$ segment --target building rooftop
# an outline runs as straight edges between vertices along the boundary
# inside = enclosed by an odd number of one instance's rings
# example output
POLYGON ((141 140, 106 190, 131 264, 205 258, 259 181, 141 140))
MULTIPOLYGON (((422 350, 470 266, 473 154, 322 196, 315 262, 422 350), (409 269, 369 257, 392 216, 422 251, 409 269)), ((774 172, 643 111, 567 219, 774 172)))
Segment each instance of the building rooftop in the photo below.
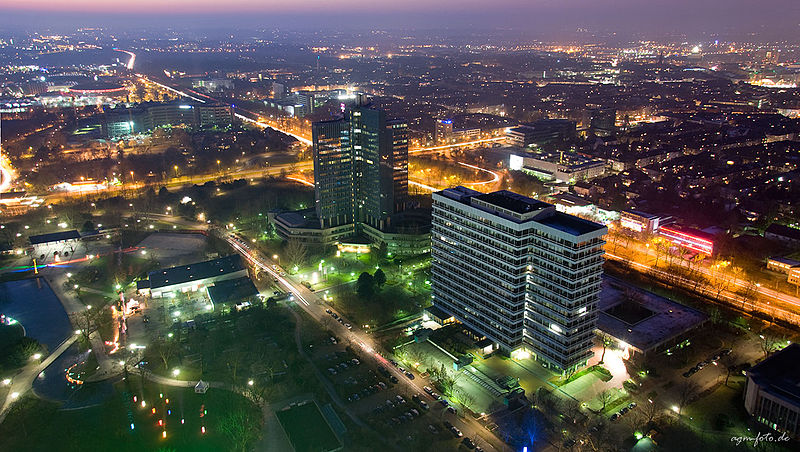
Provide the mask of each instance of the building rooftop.
POLYGON ((208 294, 213 303, 217 304, 222 303, 227 303, 238 302, 244 299, 257 295, 258 291, 252 281, 249 277, 243 277, 234 279, 216 282, 213 286, 207 288, 208 294))
POLYGON ((800 229, 790 227, 776 223, 772 223, 765 231, 765 235, 766 233, 772 234, 787 238, 793 240, 800 240, 800 229))
POLYGON ((800 266, 800 261, 786 257, 778 256, 774 256, 776 257, 771 257, 770 256, 769 261, 777 262, 778 263, 783 264, 794 267, 795 266, 800 266))
POLYGON ((651 350, 703 324, 709 317, 704 313, 652 293, 630 288, 624 283, 607 276, 603 280, 600 300, 598 306, 599 314, 597 326, 602 331, 643 351, 651 350), (634 289, 637 299, 629 302, 625 294, 634 289))
POLYGON ((651 214, 636 210, 624 210, 621 212, 626 213, 627 213, 647 219, 654 219, 658 218, 658 215, 651 214))
POLYGON ((800 344, 793 343, 748 370, 747 375, 765 391, 796 406, 800 406, 800 374, 797 370, 800 359, 800 344))
POLYGON ((574 236, 579 236, 598 231, 605 230, 605 226, 564 213, 556 211, 555 207, 551 204, 530 198, 510 191, 504 190, 491 193, 482 193, 460 186, 443 190, 438 194, 487 211, 487 206, 472 204, 471 199, 502 209, 491 213, 511 220, 518 223, 533 221, 574 236), (509 211, 517 215, 512 215, 501 210, 509 211))
POLYGON ((497 192, 482 194, 474 198, 499 207, 521 214, 529 213, 552 206, 550 204, 527 197, 507 190, 502 190, 497 192))
POLYGON ((150 288, 155 289, 163 287, 195 281, 200 281, 212 277, 240 271, 245 269, 244 265, 240 256, 237 254, 221 258, 187 265, 158 270, 149 273, 150 288))
POLYGON ((30 243, 34 245, 67 240, 72 240, 81 238, 79 231, 72 229, 74 230, 60 231, 56 232, 30 236, 29 239, 30 243))
POLYGON ((556 211, 550 216, 539 218, 536 221, 542 224, 572 235, 579 236, 607 228, 600 224, 571 215, 556 211))

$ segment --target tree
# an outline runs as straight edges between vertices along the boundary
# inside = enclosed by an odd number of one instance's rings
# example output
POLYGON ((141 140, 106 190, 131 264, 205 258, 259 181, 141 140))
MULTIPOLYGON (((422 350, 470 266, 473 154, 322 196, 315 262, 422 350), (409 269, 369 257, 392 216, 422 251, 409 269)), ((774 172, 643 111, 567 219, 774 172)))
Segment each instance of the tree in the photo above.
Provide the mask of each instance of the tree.
POLYGON ((255 417, 252 412, 242 409, 227 412, 220 420, 218 426, 221 432, 228 437, 234 451, 243 451, 249 450, 249 445, 260 437, 259 427, 261 423, 255 417))
POLYGON ((307 247, 299 239, 290 239, 287 244, 284 250, 284 255, 291 268, 303 265, 306 261, 308 252, 307 251, 307 247))
POLYGON ((378 289, 382 289, 383 286, 386 282, 386 278, 385 274, 382 269, 378 269, 373 273, 373 278, 374 282, 378 289))
POLYGON ((737 366, 735 359, 732 355, 729 354, 721 357, 720 362, 724 367, 726 371, 725 386, 727 386, 731 375, 737 366))
POLYGON ((359 276, 356 285, 356 290, 360 298, 366 298, 370 296, 374 293, 375 285, 374 277, 367 272, 362 272, 359 276))
POLYGON ((176 349, 174 342, 172 341, 161 338, 154 342, 153 345, 164 366, 165 369, 168 369, 170 360, 175 353, 176 349))
POLYGON ((611 337, 607 334, 605 333, 601 333, 600 338, 603 348, 602 354, 600 359, 599 364, 603 364, 604 362, 604 358, 606 351, 607 347, 612 343, 611 337))
POLYGON ((613 396, 613 394, 610 390, 606 388, 601 391, 597 396, 598 400, 602 403, 601 411, 605 410, 606 407, 608 403, 612 400, 613 396))
POLYGON ((657 400, 655 397, 651 397, 648 401, 649 402, 640 407, 647 424, 656 420, 661 412, 661 408, 657 402, 657 400))
POLYGON ((680 415, 684 407, 697 395, 699 390, 699 386, 693 381, 686 379, 681 383, 679 387, 679 391, 678 414, 680 415))
POLYGON ((764 354, 765 360, 773 352, 778 348, 778 344, 779 340, 773 335, 768 333, 766 334, 762 334, 759 336, 760 340, 760 345, 761 349, 764 354))

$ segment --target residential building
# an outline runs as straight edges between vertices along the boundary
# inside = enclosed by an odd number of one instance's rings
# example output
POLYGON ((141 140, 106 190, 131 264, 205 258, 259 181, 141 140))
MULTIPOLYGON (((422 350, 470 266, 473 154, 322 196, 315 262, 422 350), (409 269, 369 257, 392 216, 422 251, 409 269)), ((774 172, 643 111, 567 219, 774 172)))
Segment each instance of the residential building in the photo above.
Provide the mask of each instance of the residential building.
POLYGON ((608 231, 604 226, 560 212, 552 205, 505 190, 486 194, 463 187, 457 187, 433 193, 432 248, 432 275, 433 303, 439 310, 453 317, 474 332, 491 340, 497 348, 507 353, 527 351, 551 368, 567 371, 584 365, 592 355, 591 349, 602 272, 604 235, 608 231))

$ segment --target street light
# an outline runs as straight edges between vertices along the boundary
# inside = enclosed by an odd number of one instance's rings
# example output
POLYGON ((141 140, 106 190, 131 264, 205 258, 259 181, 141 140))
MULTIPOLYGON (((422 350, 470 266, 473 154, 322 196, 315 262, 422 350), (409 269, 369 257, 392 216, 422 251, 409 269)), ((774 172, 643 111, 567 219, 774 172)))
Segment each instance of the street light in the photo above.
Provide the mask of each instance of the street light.
POLYGON ((172 372, 173 376, 177 376, 176 377, 180 374, 180 370, 176 368, 172 372))

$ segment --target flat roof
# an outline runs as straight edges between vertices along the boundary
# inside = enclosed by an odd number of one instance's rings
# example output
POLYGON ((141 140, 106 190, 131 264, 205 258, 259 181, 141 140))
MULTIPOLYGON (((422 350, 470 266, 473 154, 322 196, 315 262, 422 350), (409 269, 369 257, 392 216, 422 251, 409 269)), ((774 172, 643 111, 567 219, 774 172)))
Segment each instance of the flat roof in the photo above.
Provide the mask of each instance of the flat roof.
POLYGON ((553 205, 506 190, 489 193, 482 193, 460 186, 435 193, 440 195, 477 208, 486 211, 486 207, 479 204, 475 206, 470 200, 476 199, 492 206, 511 211, 519 215, 536 214, 522 219, 496 211, 490 213, 518 223, 532 221, 572 235, 577 236, 606 229, 603 225, 564 213, 556 211, 553 205))
POLYGON ((252 280, 248 277, 232 279, 217 282, 212 286, 207 289, 210 298, 214 304, 237 302, 247 298, 255 296, 259 293, 252 280))
POLYGON ((773 395, 789 402, 796 407, 800 406, 800 375, 797 371, 800 360, 800 344, 793 343, 747 370, 747 374, 763 390, 773 395))
POLYGON ((56 232, 37 235, 33 235, 29 237, 30 242, 35 245, 66 240, 78 239, 81 237, 79 231, 72 229, 74 230, 60 231, 56 232))
POLYGON ((474 197, 474 198, 485 202, 520 214, 524 214, 552 206, 550 204, 527 197, 507 190, 483 194, 474 197))
POLYGON ((636 210, 624 210, 620 213, 627 213, 644 218, 649 219, 653 219, 658 218, 658 215, 651 214, 636 210))
POLYGON ((568 214, 560 212, 556 212, 549 216, 544 218, 540 218, 535 220, 541 224, 545 225, 569 234, 578 236, 604 229, 603 225, 568 214))
POLYGON ((767 260, 787 265, 794 267, 795 266, 800 266, 800 261, 786 257, 777 256, 775 257, 771 257, 767 260))
POLYGON ((707 315, 697 310, 652 293, 636 288, 609 276, 604 276, 598 308, 599 313, 597 327, 602 331, 617 339, 625 342, 642 351, 648 351, 674 338, 682 335, 703 324, 708 319, 707 315), (639 306, 651 312, 650 316, 638 315, 629 316, 629 320, 635 319, 635 323, 631 324, 620 318, 608 313, 608 311, 624 303, 626 294, 631 289, 639 296, 635 303, 639 306))
POLYGON ((245 269, 241 257, 237 254, 233 254, 222 258, 181 266, 158 270, 149 273, 150 286, 151 290, 163 287, 195 281, 200 281, 211 277, 218 276, 239 271, 245 269))
POLYGON ((800 229, 790 227, 780 224, 776 223, 772 223, 765 231, 765 235, 767 233, 773 234, 784 237, 794 240, 800 240, 800 229))

